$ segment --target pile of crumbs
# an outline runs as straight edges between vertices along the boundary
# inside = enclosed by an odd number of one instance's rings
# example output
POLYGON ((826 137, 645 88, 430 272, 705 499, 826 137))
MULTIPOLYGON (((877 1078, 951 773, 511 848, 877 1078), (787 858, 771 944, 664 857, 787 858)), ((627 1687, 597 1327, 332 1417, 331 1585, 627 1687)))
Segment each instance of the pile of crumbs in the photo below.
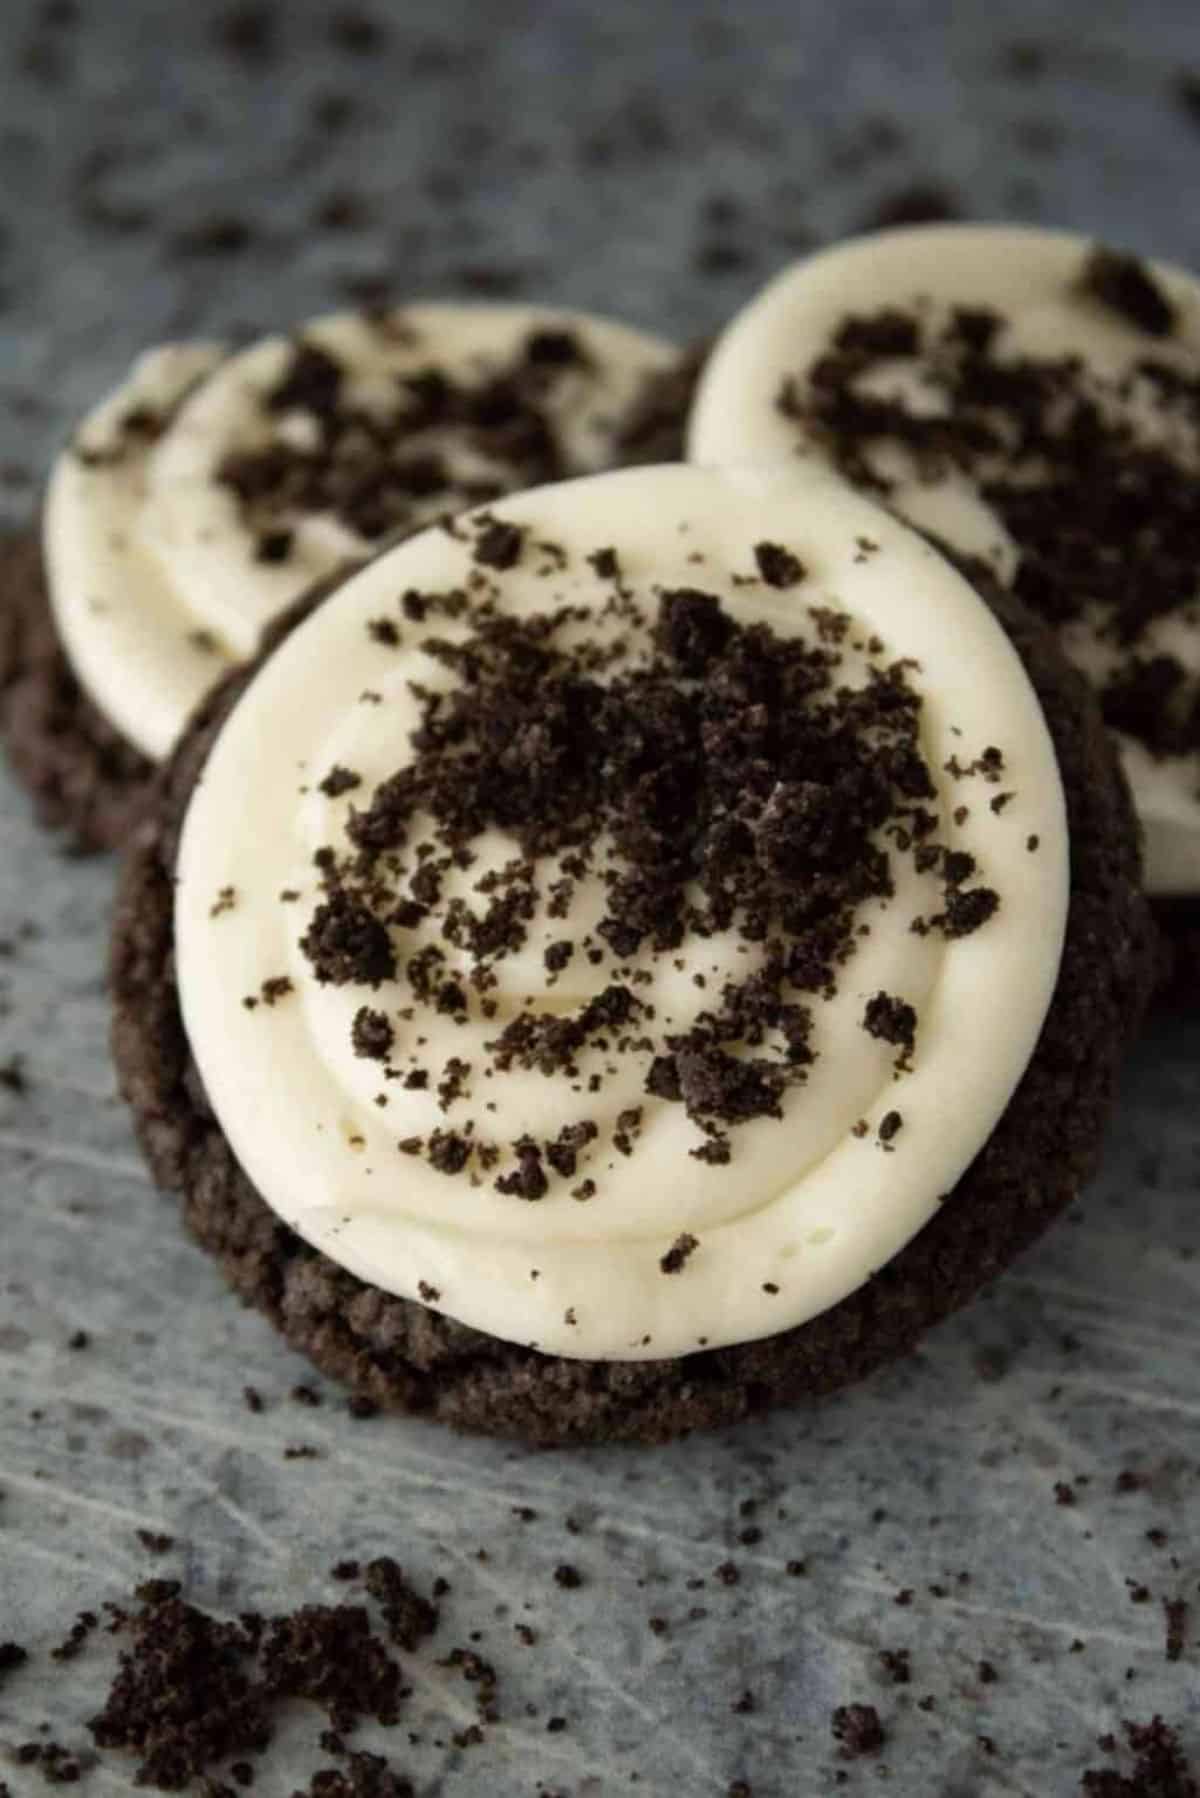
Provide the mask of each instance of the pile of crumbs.
MULTIPOLYGON (((937 787, 921 752, 921 697, 878 639, 851 645, 867 657, 862 685, 843 684, 850 619, 810 605, 805 636, 740 625, 715 594, 688 587, 636 595, 612 546, 599 546, 587 559, 610 591, 600 616, 647 647, 569 645, 563 631, 591 614, 570 606, 522 620, 502 611, 504 574, 547 547, 485 514, 476 519, 470 578, 448 593, 404 593, 396 614, 406 627, 445 617, 470 627, 465 639, 424 635, 419 649, 457 683, 447 692, 414 688, 423 706, 410 758, 340 819, 342 841, 315 852, 323 892, 300 943, 318 983, 372 990, 403 974, 408 1004, 399 1023, 495 1017, 497 966, 526 945, 540 901, 562 933, 544 953, 550 982, 575 957, 602 972, 603 990, 570 1011, 521 1012, 486 1041, 487 1065, 421 1060, 393 1017, 365 1002, 352 1021, 354 1054, 380 1063, 381 1079, 437 1090, 447 1125, 397 1144, 439 1171, 535 1202, 603 1148, 590 1103, 618 1058, 635 1060, 645 1095, 683 1108, 699 1135, 692 1156, 718 1166, 730 1161, 739 1127, 757 1118, 777 1118, 814 1063, 813 1005, 830 998, 860 939, 862 908, 895 893, 894 866, 903 856, 939 884, 934 912, 911 927, 957 939, 985 926, 1001 902, 970 855, 938 841, 937 787), (673 1027, 645 997, 650 963, 675 962, 684 944, 732 930, 754 954, 754 972, 728 980, 687 1027, 673 1027), (483 1082, 517 1069, 559 1075, 580 1095, 580 1116, 552 1140, 491 1141, 483 1082), (449 881, 476 863, 479 841, 492 828, 516 840, 519 856, 475 881, 476 904, 446 894, 449 881), (579 889, 589 879, 603 884, 605 912, 594 928, 572 931, 579 889)), ((879 993, 866 1009, 862 1029, 898 1047, 897 1072, 908 1070, 920 1022, 903 997, 879 993)), ((807 571, 785 544, 747 544, 747 581, 802 590, 807 571)), ((629 1155, 643 1119, 639 1105, 619 1113, 611 1146, 629 1155)), ((956 777, 1000 778, 1004 754, 991 745, 956 777)), ((904 1120, 896 1110, 878 1126, 879 1146, 889 1149, 904 1120)), ((356 770, 336 768, 325 779, 341 794, 359 783, 356 770)), ((586 1179, 571 1194, 593 1196, 586 1179)))

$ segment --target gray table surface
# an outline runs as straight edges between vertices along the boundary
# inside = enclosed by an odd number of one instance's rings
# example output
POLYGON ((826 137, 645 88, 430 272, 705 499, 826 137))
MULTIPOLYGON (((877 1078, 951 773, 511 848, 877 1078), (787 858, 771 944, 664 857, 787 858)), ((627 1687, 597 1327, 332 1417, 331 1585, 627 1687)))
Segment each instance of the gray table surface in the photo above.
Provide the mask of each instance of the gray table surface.
MULTIPOLYGON (((394 1734, 420 1794, 724 1793, 740 1777, 761 1795, 825 1793, 836 1779, 831 1707, 872 1701, 890 1730, 883 1757, 848 1767, 848 1788, 952 1795, 1074 1794, 1101 1732, 1161 1710, 1200 1751, 1200 1396, 1197 1391, 1200 1027, 1159 1018, 1134 1057, 1102 1174, 1066 1222, 974 1308, 935 1333, 919 1356, 834 1403, 659 1451, 536 1455, 393 1420, 354 1421, 330 1388, 318 1410, 288 1400, 306 1367, 236 1303, 144 1178, 109 1069, 103 964, 112 867, 68 859, 30 825, 22 795, 0 774, 0 1059, 26 1057, 28 1092, 0 1091, 0 1625, 34 1655, 0 1690, 0 1775, 21 1798, 43 1788, 8 1752, 45 1722, 76 1745, 112 1671, 106 1644, 57 1669, 47 1656, 73 1616, 153 1572, 180 1574, 197 1602, 228 1611, 332 1598, 328 1567, 343 1554, 394 1552, 419 1582, 449 1578, 441 1645, 478 1631, 502 1674, 502 1717, 483 1748, 440 1747, 471 1718, 469 1689, 427 1655, 412 1668, 414 1748, 394 1734), (1182 1660, 1165 1660, 1162 1599, 1189 1597, 1195 1628, 1182 1660), (878 1651, 910 1649, 912 1683, 889 1684, 878 1651), (137 1529, 170 1531, 177 1549, 152 1563, 137 1529), (744 1501, 757 1500, 761 1541, 739 1544, 744 1501), (564 1558, 587 1576, 576 1593, 552 1583, 564 1558), (238 1398, 250 1380, 270 1403, 252 1420, 238 1398), (732 1556, 742 1579, 726 1589, 711 1571, 732 1556), (1144 1490, 1115 1493, 1118 1472, 1146 1474, 1144 1490), (1054 1502, 1058 1481, 1078 1482, 1073 1506, 1054 1502), (517 1644, 514 1620, 538 1630, 535 1648, 517 1644), (284 1459, 302 1441, 321 1458, 284 1459)), ((148 340, 294 321, 381 277, 401 296, 495 287, 611 311, 684 338, 713 326, 807 240, 844 232, 914 179, 951 184, 972 213, 1060 221, 1200 265, 1200 126, 1172 96, 1178 69, 1200 61, 1196 3, 743 0, 737 8, 656 0, 376 6, 387 31, 368 55, 330 40, 330 8, 309 0, 280 4, 276 52, 259 65, 214 50, 215 6, 148 0, 78 0, 78 23, 8 0, 0 11, 0 507, 15 522, 28 515, 46 459, 72 419, 148 340), (364 203, 351 229, 313 231, 322 202, 348 188, 364 203), (1041 74, 1013 79, 1012 44, 1049 46, 1041 74), (880 118, 900 126, 901 140, 881 149, 880 118), (224 250, 197 250, 215 220, 224 250)), ((322 1759, 298 1717, 261 1767, 256 1792, 288 1795, 322 1759)), ((107 1756, 82 1789, 103 1796, 132 1789, 129 1765, 107 1756)))

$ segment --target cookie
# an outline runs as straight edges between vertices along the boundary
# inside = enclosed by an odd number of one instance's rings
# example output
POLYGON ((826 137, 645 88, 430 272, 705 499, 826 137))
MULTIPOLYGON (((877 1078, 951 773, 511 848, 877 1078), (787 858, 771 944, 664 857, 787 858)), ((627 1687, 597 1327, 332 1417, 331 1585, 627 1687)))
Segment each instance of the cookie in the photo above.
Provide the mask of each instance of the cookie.
POLYGON ((707 363, 689 428, 690 453, 700 461, 814 458, 823 461, 962 554, 978 557, 1057 633, 1066 655, 1092 680, 1118 742, 1145 832, 1146 884, 1178 954, 1171 985, 1195 993, 1195 944, 1181 900, 1200 899, 1200 282, 1179 270, 1141 261, 1068 234, 1022 228, 949 225, 880 233, 825 251, 783 273, 732 322, 707 363))
POLYGON ((665 440, 678 354, 660 339, 590 315, 541 307, 445 304, 325 318, 231 354, 207 343, 167 346, 140 357, 125 383, 85 420, 52 471, 41 532, 45 566, 27 546, 9 559, 4 678, 13 695, 0 716, 18 770, 37 792, 43 815, 88 848, 120 845, 149 767, 169 752, 193 706, 225 669, 253 655, 264 623, 330 570, 461 508, 537 483, 643 458, 665 440))
POLYGON ((63 831, 75 847, 88 852, 127 843, 148 788, 153 766, 109 724, 82 690, 58 638, 46 592, 41 549, 34 533, 12 536, 0 542, 0 730, 13 768, 33 798, 38 817, 49 828, 63 831))
POLYGON ((117 1069, 152 1171, 238 1290, 319 1366, 374 1403, 539 1443, 664 1438, 835 1389, 900 1354, 998 1272, 1075 1196, 1094 1167, 1123 1051, 1152 983, 1154 955, 1127 792, 1088 689, 1018 602, 998 589, 987 606, 927 544, 836 480, 661 467, 540 489, 408 541, 276 628, 273 652, 209 696, 165 769, 121 882, 112 959, 117 1069))

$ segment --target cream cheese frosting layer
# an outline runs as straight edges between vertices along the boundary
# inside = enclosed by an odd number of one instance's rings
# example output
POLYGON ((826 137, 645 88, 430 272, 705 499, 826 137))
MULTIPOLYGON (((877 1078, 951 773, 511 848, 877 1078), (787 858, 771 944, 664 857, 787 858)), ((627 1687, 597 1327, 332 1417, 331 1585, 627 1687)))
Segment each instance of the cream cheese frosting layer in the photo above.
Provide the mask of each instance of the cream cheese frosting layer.
POLYGON ((675 352, 660 339, 591 315, 531 306, 426 304, 378 315, 340 313, 306 324, 294 337, 272 336, 230 356, 212 345, 173 345, 142 357, 123 386, 88 416, 52 471, 43 524, 49 588, 60 638, 89 697, 126 738, 154 760, 166 756, 192 709, 225 667, 253 655, 263 626, 312 582, 396 537, 481 499, 541 481, 600 470, 617 458, 621 430, 646 378, 669 365, 675 352))
MULTIPOLYGON (((643 1360, 754 1339, 804 1322, 856 1289, 922 1227, 989 1137, 1031 1055, 1056 981, 1069 893, 1064 799, 1045 719, 1013 648, 975 592, 922 539, 842 482, 823 474, 676 466, 613 473, 533 490, 394 547, 347 580, 258 671, 217 739, 187 813, 177 869, 176 964, 185 1027, 210 1100, 237 1158, 268 1203, 306 1239, 359 1277, 498 1337, 572 1357, 643 1360), (463 753, 452 706, 463 681, 487 694, 487 644, 554 644, 581 684, 556 726, 565 731, 654 663, 653 622, 671 605, 746 652, 832 658, 824 703, 846 709, 907 693, 928 784, 901 755, 894 778, 925 798, 870 839, 890 876, 858 908, 839 962, 798 991, 801 1074, 782 1055, 779 1101, 717 1132, 653 1070, 736 987, 744 995, 768 975, 775 925, 749 930, 742 911, 661 945, 623 938, 605 843, 522 863, 517 826, 471 826, 468 856, 438 858, 422 846, 422 825, 375 834, 422 757, 463 753), (508 891, 532 895, 504 949, 483 954, 463 924, 508 891), (552 1041, 557 1025, 600 1016, 613 1028, 580 1030, 568 1063, 497 1055, 497 1042, 552 1041), (963 930, 943 929, 950 868, 965 888, 963 930), (345 855, 347 824, 359 845, 385 845, 364 877, 345 855), (573 1145, 561 1174, 549 1145, 573 1145), (362 879, 348 907, 337 883, 362 879)), ((770 786, 753 828, 822 799, 817 738, 810 763, 770 786)), ((485 755, 534 763, 546 754, 545 706, 528 734, 494 740, 485 755)), ((736 656, 714 674, 679 677, 680 708, 738 682, 736 656)), ((778 1051, 747 1030, 725 1070, 778 1051)), ((797 902, 819 887, 817 866, 794 875, 797 902)), ((723 751, 718 735, 704 744, 719 782, 723 751)), ((887 738, 886 708, 864 728, 887 738)))
MULTIPOLYGON (((1200 891, 1200 752, 1194 720, 1200 718, 1200 534, 1186 520, 1200 515, 1200 283, 1181 270, 1155 263, 1088 275, 1094 246, 1077 235, 1023 228, 951 225, 887 231, 818 254, 779 275, 729 326, 706 365, 689 426, 689 456, 703 463, 825 458, 880 492, 895 512, 964 555, 979 557, 1060 626, 1064 650, 1101 688, 1145 829, 1146 886, 1154 894, 1200 891), (846 342, 847 320, 876 320, 895 311, 919 325, 916 351, 870 353, 848 390, 859 399, 891 402, 934 427, 952 412, 948 372, 967 341, 955 317, 993 314, 999 325, 985 353, 993 367, 1076 363, 1063 379, 1058 425, 1094 439, 1087 405, 1117 444, 1123 431, 1137 450, 1161 453, 1173 466, 1168 505, 1156 519, 1146 502, 1157 474, 1139 470, 1128 485, 1138 496, 1121 552, 1119 527, 1111 524, 1113 561, 1159 594, 1137 618, 1088 589, 1095 562, 1078 575, 1069 619, 1045 586, 1008 504, 992 500, 993 483, 1035 486, 1047 475, 1046 460, 1006 412, 993 448, 929 455, 881 427, 851 469, 818 421, 831 415, 829 392, 816 392, 846 342), (1166 545, 1173 565, 1163 574, 1153 559, 1166 545)), ((1098 487, 1083 461, 1055 497, 1063 540, 1089 531, 1098 487)), ((1112 518, 1123 505, 1120 481, 1105 476, 1112 518)), ((986 425, 990 411, 981 396, 971 410, 986 425)))

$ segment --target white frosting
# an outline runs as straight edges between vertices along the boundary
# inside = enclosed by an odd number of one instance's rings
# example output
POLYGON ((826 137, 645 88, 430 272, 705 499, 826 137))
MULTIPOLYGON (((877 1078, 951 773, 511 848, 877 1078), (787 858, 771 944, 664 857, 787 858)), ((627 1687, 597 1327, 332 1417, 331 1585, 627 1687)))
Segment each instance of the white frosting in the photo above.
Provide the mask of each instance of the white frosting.
MULTIPOLYGON (((1177 311, 1177 326, 1170 339, 1151 339, 1109 309, 1075 292, 1090 244, 1077 235, 1023 228, 949 225, 890 231, 844 244, 793 266, 773 281, 726 329, 706 366, 689 425, 689 455, 699 463, 748 462, 821 455, 820 447, 803 443, 803 426, 776 405, 783 380, 790 375, 799 380, 826 351, 845 316, 914 305, 936 326, 954 306, 991 308, 1007 321, 993 354, 1044 357, 1078 354, 1109 389, 1104 400, 1149 440, 1171 429, 1150 404, 1147 384, 1129 378, 1137 362, 1149 355, 1200 376, 1200 283, 1183 271, 1156 263, 1149 265, 1177 311)), ((1121 750, 1145 831, 1145 879, 1149 892, 1164 894, 1200 891, 1200 756, 1155 758, 1140 744, 1121 736, 1121 750)), ((897 482, 888 503, 902 516, 967 554, 986 557, 1003 580, 1012 579, 1018 552, 1001 523, 964 476, 924 479, 903 450, 893 444, 871 455, 880 473, 897 482)), ((1156 623, 1138 642, 1138 653, 1148 656, 1168 650, 1200 675, 1200 569, 1194 605, 1156 623)), ((873 367, 862 389, 901 398, 912 410, 942 411, 946 401, 922 376, 920 360, 873 367)), ((1094 678, 1121 660, 1084 622, 1064 632, 1064 648, 1094 678)), ((1195 426, 1180 452, 1197 457, 1195 426)))
MULTIPOLYGON (((372 547, 328 512, 287 518, 296 535, 286 561, 274 564, 256 559, 257 537, 233 492, 215 478, 227 456, 283 440, 303 448, 315 427, 311 414, 268 414, 262 403, 287 369, 296 341, 278 335, 227 358, 213 345, 172 346, 141 357, 126 383, 88 417, 54 469, 45 509, 45 549, 51 599, 60 636, 85 690, 119 731, 153 760, 167 755, 190 712, 224 668, 253 654, 263 627, 313 581, 372 547), (139 407, 169 417, 167 429, 156 438, 121 432, 121 420, 139 407)), ((510 363, 533 331, 572 331, 584 346, 590 362, 556 377, 544 403, 571 473, 592 473, 613 461, 617 431, 645 376, 669 365, 676 353, 660 339, 590 315, 533 306, 417 305, 374 322, 347 312, 303 326, 302 339, 330 351, 347 369, 345 397, 376 413, 396 401, 399 379, 435 366, 458 382, 476 382, 510 363)), ((507 488, 513 479, 449 430, 406 440, 405 451, 442 453, 455 480, 494 479, 507 488)), ((419 508, 413 523, 424 524, 450 508, 444 489, 419 508)))
MULTIPOLYGON (((894 854, 895 897, 861 909, 870 931, 840 974, 837 998, 813 1000, 815 1062, 807 1083, 785 1094, 785 1120, 759 1119, 731 1130, 732 1163, 713 1168, 688 1154, 704 1140, 681 1106, 645 1094, 645 1059, 581 1051, 581 1077, 613 1065, 599 1094, 521 1068, 483 1080, 484 1044, 530 1001, 536 1013, 574 1007, 613 979, 578 953, 548 990, 542 952, 564 933, 577 938, 603 914, 603 888, 593 878, 563 923, 538 913, 523 949, 496 962, 498 1018, 458 1023, 422 1009, 406 1024, 403 978, 379 987, 319 985, 298 943, 319 900, 312 853, 340 837, 345 811, 398 766, 420 712, 409 682, 444 688, 451 677, 418 647, 432 626, 406 627, 399 647, 381 648, 366 628, 406 592, 460 588, 471 572, 470 545, 436 529, 404 542, 349 579, 264 665, 226 723, 189 806, 177 869, 176 963, 186 1029, 209 1096, 238 1160, 271 1206, 299 1233, 367 1282, 435 1307, 492 1335, 576 1358, 651 1359, 764 1336, 809 1319, 857 1288, 921 1228, 988 1138, 1030 1059, 1057 977, 1069 890, 1064 804, 1053 750, 1037 699, 1008 640, 970 587, 916 535, 838 480, 784 470, 709 471, 680 466, 613 473, 527 492, 491 509, 568 552, 560 573, 529 553, 497 583, 501 610, 528 617, 566 603, 589 608, 588 640, 625 629, 597 615, 611 591, 585 560, 602 545, 617 548, 623 578, 652 613, 656 588, 697 585, 720 596, 730 616, 816 641, 808 606, 839 607, 853 621, 840 680, 863 684, 867 639, 877 633, 876 662, 915 657, 911 680, 923 697, 922 751, 938 786, 939 840, 972 853, 1002 902, 985 926, 957 940, 911 932, 913 918, 940 910, 941 886, 894 854), (577 1172, 599 1188, 586 1204, 560 1179, 537 1204, 496 1192, 493 1175, 448 1178, 396 1145, 472 1116, 504 1155, 525 1131, 542 1141, 586 1117, 601 1125, 577 1172), (351 1051, 351 1020, 364 1002, 395 1020, 397 1066, 419 1034, 433 1069, 458 1056, 476 1071, 466 1100, 443 1115, 434 1090, 412 1092, 351 1051), (865 1002, 881 989, 914 1005, 919 1021, 911 1072, 894 1073, 895 1050, 862 1029, 865 1002), (784 544, 810 572, 786 592, 755 581, 754 543, 784 544), (1000 746, 1009 801, 993 813, 995 786, 942 771, 1000 746), (612 1147, 617 1113, 641 1105, 642 1131, 628 1159, 612 1147), (332 800, 317 785, 334 764, 362 774, 362 788, 332 800), (663 1274, 659 1261, 683 1231, 700 1239, 681 1273, 663 1274), (272 1006, 244 1007, 266 979, 287 975, 295 989, 272 1006), (895 1107, 905 1122, 889 1151, 878 1142, 878 1124, 895 1107)), ((734 935, 687 939, 677 955, 637 955, 660 1028, 685 1029, 729 976, 750 973, 760 952, 734 935)), ((459 891, 517 853, 513 841, 492 831, 459 891)), ((398 965, 438 934, 432 925, 394 934, 398 965)), ((436 635, 457 638, 469 627, 437 619, 436 635)))

